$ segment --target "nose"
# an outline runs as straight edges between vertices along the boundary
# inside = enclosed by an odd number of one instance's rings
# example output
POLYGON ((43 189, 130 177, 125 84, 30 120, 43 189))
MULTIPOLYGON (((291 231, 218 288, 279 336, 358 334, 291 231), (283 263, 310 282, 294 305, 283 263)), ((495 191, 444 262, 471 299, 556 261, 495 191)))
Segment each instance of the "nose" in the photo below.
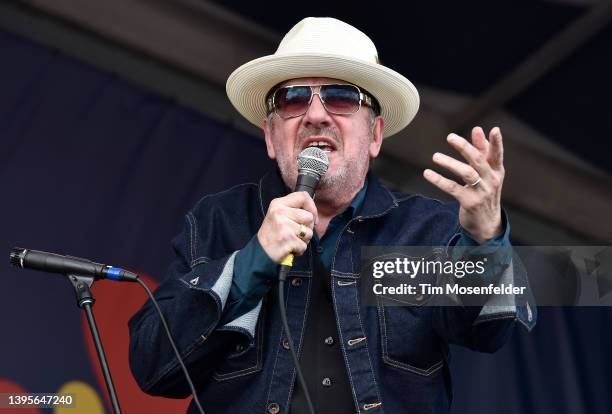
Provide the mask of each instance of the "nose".
POLYGON ((318 128, 328 127, 331 123, 331 119, 329 114, 325 108, 322 102, 318 93, 315 93, 312 97, 311 103, 307 111, 304 116, 303 122, 308 126, 318 128))

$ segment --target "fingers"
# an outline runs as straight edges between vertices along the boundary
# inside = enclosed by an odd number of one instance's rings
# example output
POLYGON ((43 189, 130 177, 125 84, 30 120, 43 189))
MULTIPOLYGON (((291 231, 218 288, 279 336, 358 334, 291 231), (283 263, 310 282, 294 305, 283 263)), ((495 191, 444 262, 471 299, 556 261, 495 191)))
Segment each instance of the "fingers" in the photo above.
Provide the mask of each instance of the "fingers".
POLYGON ((300 223, 305 225, 312 229, 314 227, 317 216, 317 211, 315 203, 309 195, 305 192, 296 192, 283 197, 272 200, 268 209, 268 213, 278 214, 286 217, 297 223, 300 223))
POLYGON ((472 138, 472 144, 478 149, 486 156, 489 150, 489 141, 487 141, 485 134, 481 127, 476 126, 472 130, 471 136, 472 138))
MULTIPOLYGON (((491 174, 491 167, 488 162, 484 153, 484 150, 480 150, 463 138, 453 133, 450 133, 447 138, 448 143, 463 156, 466 161, 472 166, 481 177, 485 177, 491 174)), ((481 147, 486 145, 484 143, 480 142, 481 147)), ((479 141, 478 134, 476 134, 476 140, 479 141)))
POLYGON ((257 235, 261 246, 271 259, 278 263, 290 253, 301 255, 306 249, 308 243, 312 237, 317 213, 316 206, 308 194, 303 191, 272 200, 262 224, 257 235))
POLYGON ((472 130, 472 141, 471 145, 467 140, 455 134, 449 134, 447 140, 477 171, 482 176, 489 173, 487 166, 494 170, 503 170, 503 143, 500 127, 495 127, 490 131, 488 141, 481 127, 474 127, 472 130))
POLYGON ((488 161, 493 169, 503 169, 503 145, 501 131, 499 127, 494 127, 491 131, 489 135, 490 149, 488 157, 488 161))
POLYGON ((315 222, 314 224, 315 218, 311 212, 305 210, 283 206, 281 206, 278 213, 283 215, 289 219, 293 222, 304 225, 310 229, 314 228, 315 222))
POLYGON ((425 169, 423 173, 424 178, 431 183, 443 191, 454 197, 456 199, 461 203, 464 196, 464 192, 465 188, 454 181, 446 178, 434 171, 429 169, 425 169))
POLYGON ((295 231, 296 236, 307 244, 311 239, 313 236, 313 229, 310 228, 302 224, 298 223, 294 223, 297 227, 295 231))
POLYGON ((304 191, 300 191, 298 192, 294 192, 287 195, 276 200, 282 200, 283 204, 287 205, 288 207, 299 208, 304 209, 310 211, 314 214, 316 211, 316 207, 314 202, 310 195, 304 191))
MULTIPOLYGON (((317 214, 317 210, 314 201, 309 194, 304 191, 299 192, 295 192, 283 197, 273 200, 270 206, 277 200, 283 205, 291 208, 296 209, 304 210, 310 213, 314 219, 313 223, 316 222, 317 214)), ((302 222, 305 224, 307 222, 302 222)))
POLYGON ((466 185, 459 184, 431 170, 426 170, 423 174, 426 179, 437 187, 455 198, 460 202, 465 201, 470 202, 475 194, 496 193, 500 188, 504 178, 503 159, 503 147, 500 129, 496 127, 490 131, 488 141, 482 127, 474 127, 471 132, 472 138, 472 143, 454 133, 448 135, 447 140, 451 146, 461 154, 466 162, 462 162, 450 156, 440 153, 434 153, 433 158, 434 163, 446 169, 459 177, 466 185))
POLYGON ((466 184, 470 184, 476 182, 480 177, 477 171, 471 166, 465 163, 459 161, 451 157, 441 153, 435 153, 432 158, 435 163, 440 166, 448 170, 461 178, 466 184))
MULTIPOLYGON (((283 252, 281 255, 281 260, 290 253, 299 256, 303 254, 306 250, 309 241, 312 236, 312 230, 305 227, 305 238, 300 238, 298 234, 300 232, 299 225, 297 225, 298 229, 293 232, 288 234, 286 238, 283 239, 283 252)), ((296 223, 291 223, 291 226, 296 225, 296 223)))

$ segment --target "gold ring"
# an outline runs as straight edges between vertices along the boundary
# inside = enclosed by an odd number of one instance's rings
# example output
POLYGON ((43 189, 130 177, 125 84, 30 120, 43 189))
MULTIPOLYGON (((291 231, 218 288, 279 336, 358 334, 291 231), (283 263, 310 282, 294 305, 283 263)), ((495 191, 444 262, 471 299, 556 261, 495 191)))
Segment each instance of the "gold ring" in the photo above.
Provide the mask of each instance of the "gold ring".
POLYGON ((300 224, 300 231, 297 236, 301 239, 302 239, 306 236, 305 227, 303 224, 300 224))
POLYGON ((464 187, 476 187, 481 181, 481 177, 479 176, 477 180, 474 182, 470 184, 465 184, 464 187))

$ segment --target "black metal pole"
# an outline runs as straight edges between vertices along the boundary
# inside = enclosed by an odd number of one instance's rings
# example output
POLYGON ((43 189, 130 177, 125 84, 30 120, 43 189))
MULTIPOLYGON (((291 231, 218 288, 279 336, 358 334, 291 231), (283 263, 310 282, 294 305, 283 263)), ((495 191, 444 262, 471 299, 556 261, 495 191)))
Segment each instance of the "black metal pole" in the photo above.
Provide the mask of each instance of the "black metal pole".
POLYGON ((86 313, 90 328, 91 333, 95 344, 100 363, 104 376, 114 411, 116 414, 120 414, 121 411, 114 387, 111 375, 99 335, 90 303, 85 303, 82 307, 86 313))
POLYGON ((113 383, 110 371, 105 355, 99 333, 92 310, 92 305, 96 302, 91 292, 90 287, 94 281, 93 277, 87 277, 75 275, 69 275, 69 278, 72 283, 76 293, 77 301, 78 306, 85 311, 92 336, 96 349, 112 405, 113 410, 115 414, 121 414, 119 403, 113 383))

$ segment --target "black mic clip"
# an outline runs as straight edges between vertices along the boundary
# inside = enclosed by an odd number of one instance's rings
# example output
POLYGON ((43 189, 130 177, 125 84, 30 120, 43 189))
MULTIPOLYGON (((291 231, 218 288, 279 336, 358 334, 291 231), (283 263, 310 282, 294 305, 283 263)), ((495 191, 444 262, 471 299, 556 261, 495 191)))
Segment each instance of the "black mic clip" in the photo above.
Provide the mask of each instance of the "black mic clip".
POLYGON ((80 308, 84 308, 88 303, 91 307, 95 302, 95 298, 94 298, 90 289, 93 284, 94 280, 95 280, 93 276, 84 276, 72 274, 68 274, 67 276, 71 283, 75 291, 76 298, 77 304, 80 308))

